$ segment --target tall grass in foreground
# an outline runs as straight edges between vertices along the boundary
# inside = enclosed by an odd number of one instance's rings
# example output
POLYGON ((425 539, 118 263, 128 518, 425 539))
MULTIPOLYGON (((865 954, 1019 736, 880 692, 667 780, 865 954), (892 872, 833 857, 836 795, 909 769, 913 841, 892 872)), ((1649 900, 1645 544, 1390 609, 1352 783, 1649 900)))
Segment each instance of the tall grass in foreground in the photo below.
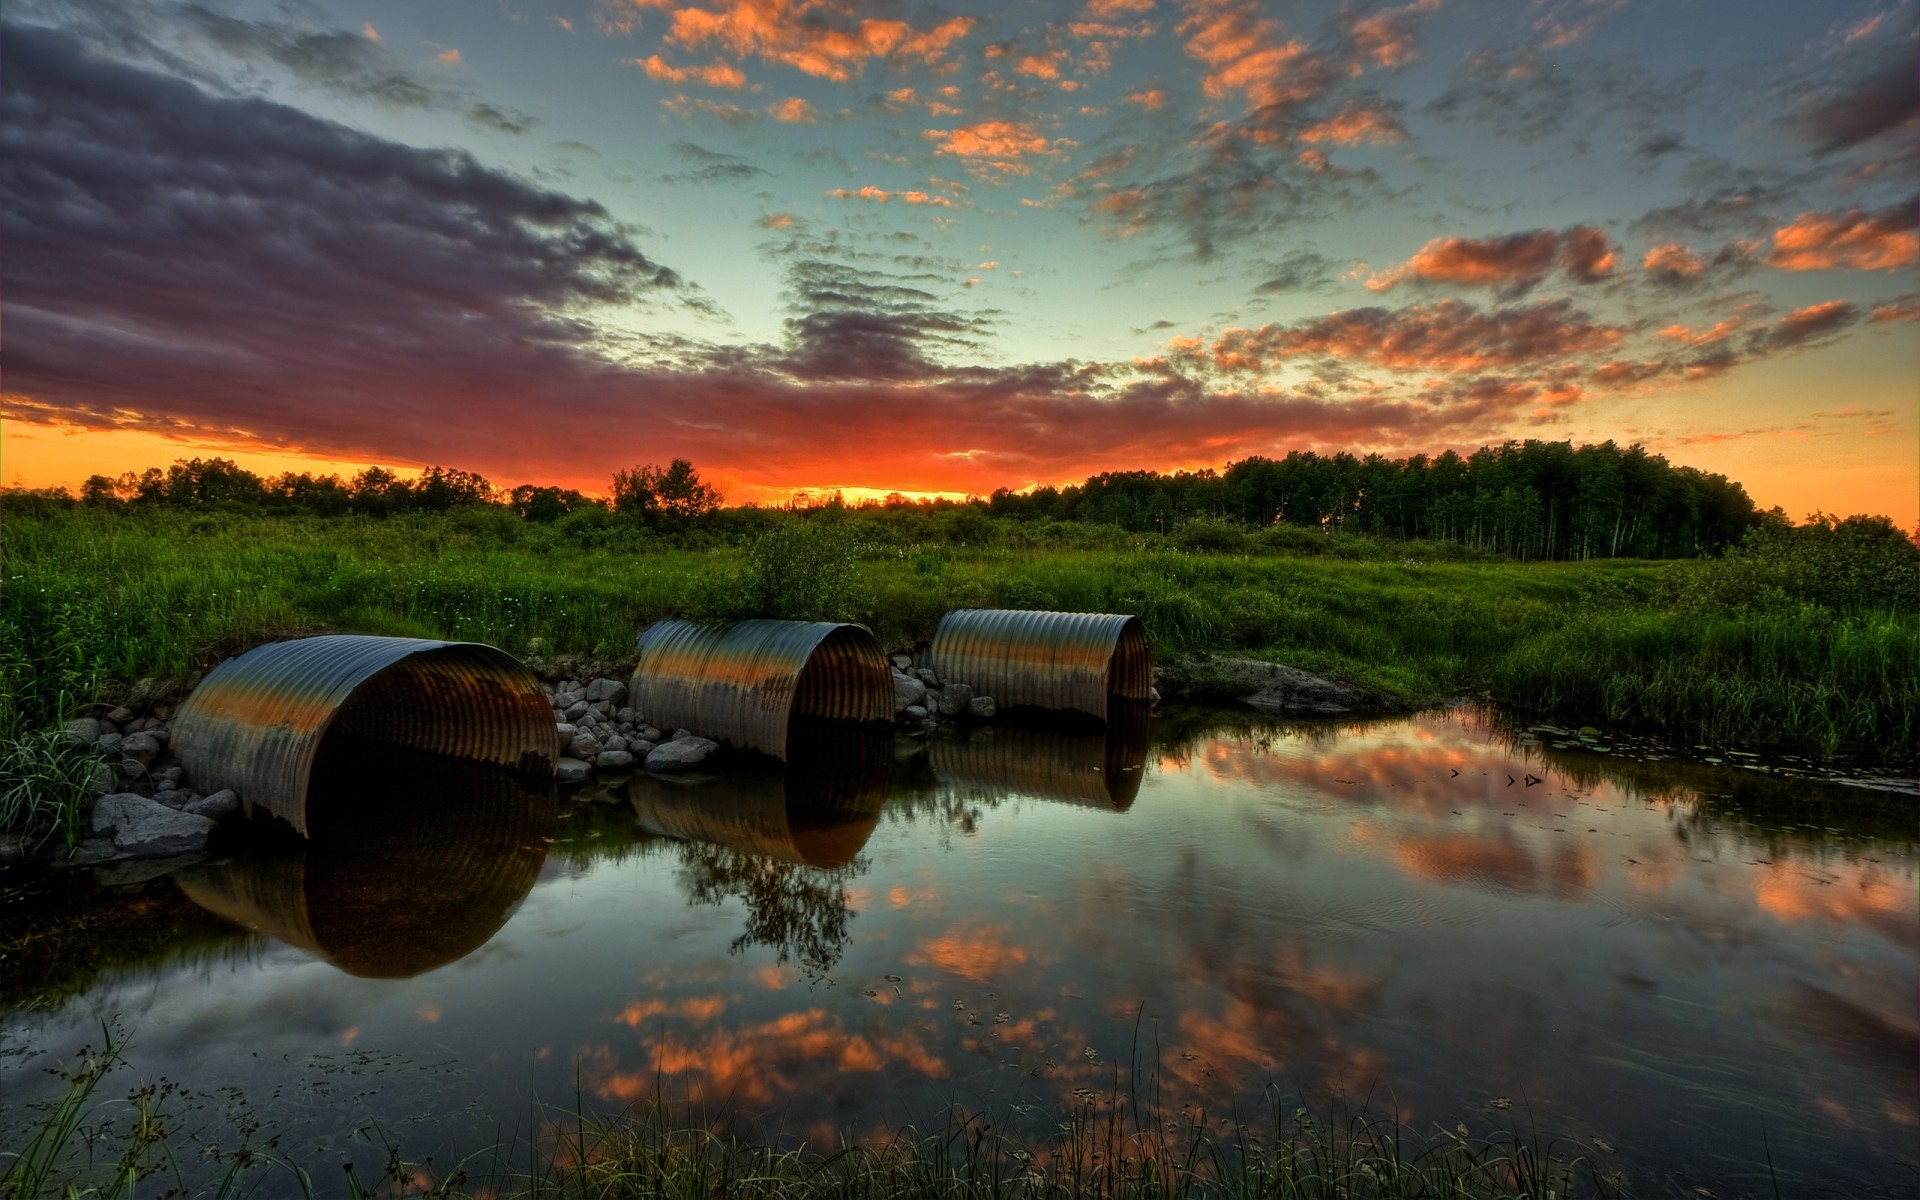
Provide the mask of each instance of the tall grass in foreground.
POLYGON ((536 1135, 521 1144, 477 1147, 449 1168, 409 1159, 391 1142, 371 1178, 355 1168, 315 1173, 280 1152, 276 1139, 243 1114, 237 1143, 192 1145, 165 1110, 178 1085, 141 1083, 128 1094, 123 1113, 105 1117, 93 1094, 121 1060, 122 1048, 109 1028, 104 1044, 64 1072, 67 1092, 49 1104, 21 1150, 0 1152, 0 1200, 64 1196, 133 1197, 139 1190, 202 1196, 486 1197, 490 1200, 613 1200, 647 1197, 807 1200, 826 1198, 989 1200, 1160 1200, 1182 1196, 1240 1200, 1545 1200, 1624 1194, 1621 1174, 1602 1172, 1583 1145, 1510 1130, 1472 1137, 1464 1126, 1421 1134, 1395 1120, 1333 1106, 1320 1116, 1286 1103, 1276 1087, 1263 1093, 1264 1114, 1251 1120, 1162 1105, 1155 1071, 1141 1093, 1086 1094, 1064 1114, 1011 1105, 1008 1115, 1052 1134, 1032 1143, 1004 1130, 993 1114, 952 1109, 931 1133, 907 1124, 889 1136, 826 1148, 749 1140, 722 1132, 723 1122, 658 1099, 618 1114, 542 1110, 536 1135))

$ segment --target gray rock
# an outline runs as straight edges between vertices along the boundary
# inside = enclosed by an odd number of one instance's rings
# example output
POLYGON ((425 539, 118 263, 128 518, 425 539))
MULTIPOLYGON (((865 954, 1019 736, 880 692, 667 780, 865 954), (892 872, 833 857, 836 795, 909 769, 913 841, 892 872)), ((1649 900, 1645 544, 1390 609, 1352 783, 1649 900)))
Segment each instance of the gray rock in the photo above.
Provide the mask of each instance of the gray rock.
POLYGON ((598 757, 595 764, 597 770, 605 771, 615 769, 622 769, 630 767, 633 761, 633 755, 624 749, 618 750, 608 749, 602 751, 598 757))
POLYGON ((102 735, 96 743, 97 747, 108 754, 112 754, 119 751, 126 735, 107 733, 102 735))
POLYGON ((909 721, 923 721, 929 714, 929 710, 923 705, 916 704, 907 706, 901 713, 909 721))
POLYGON ((628 740, 617 732, 601 739, 603 752, 627 751, 628 747, 628 740))
POLYGON ((143 731, 125 736, 119 746, 120 753, 126 758, 134 761, 143 767, 151 764, 164 748, 164 742, 158 735, 143 731))
POLYGON ((918 704, 926 697, 927 689, 923 682, 911 676, 896 670, 892 676, 894 688, 894 706, 896 713, 918 704))
POLYGON ((921 668, 910 672, 928 686, 936 688, 940 686, 939 677, 929 668, 921 668))
POLYGON ((657 746, 647 755, 644 766, 650 771, 671 772, 689 769, 705 761, 718 747, 714 741, 689 734, 657 746))
POLYGON ((568 747, 579 732, 576 726, 566 723, 562 723, 556 726, 557 743, 556 752, 565 752, 568 747))
POLYGON ((179 782, 184 776, 184 769, 176 765, 165 768, 154 772, 153 778, 157 784, 179 786, 179 782))
POLYGON ((110 833, 116 851, 141 857, 187 853, 204 849, 215 827, 214 822, 203 816, 177 811, 153 799, 129 793, 120 793, 104 797, 96 803, 91 819, 91 827, 95 833, 110 833))
POLYGON ((591 768, 586 762, 570 757, 562 757, 556 760, 554 768, 555 782, 564 784, 584 781, 591 773, 591 768))
POLYGON ((160 803, 177 810, 183 810, 192 798, 192 794, 184 790, 175 788, 161 788, 156 791, 154 799, 160 803))
POLYGON ((586 691, 586 698, 592 702, 607 701, 617 706, 627 696, 627 687, 625 683, 610 678, 599 678, 591 682, 586 691))
POLYGON ((0 863, 16 861, 26 858, 31 851, 26 836, 17 834, 0 834, 0 863))
POLYGON ((892 665, 897 671, 906 672, 912 668, 912 659, 910 655, 904 654, 896 654, 890 657, 892 665))
POLYGON ((87 795, 97 797, 107 795, 113 791, 116 773, 110 763, 102 762, 97 766, 87 782, 85 789, 87 795))
POLYGON ((1195 699, 1237 699, 1261 711, 1309 715, 1336 715, 1377 710, 1380 706, 1377 697, 1362 688, 1318 676, 1297 668, 1255 660, 1206 656, 1197 658, 1183 669, 1170 664, 1163 669, 1163 678, 1195 699))
POLYGON ((66 727, 67 736, 78 745, 91 746, 98 742, 104 731, 99 720, 92 718, 81 718, 69 722, 66 727))
POLYGON ((657 743, 666 740, 661 730, 650 725, 642 725, 634 731, 637 739, 657 743))
POLYGON ((634 738, 628 740, 626 750, 638 760, 643 760, 656 747, 657 742, 634 738))
POLYGON ((1161 700, 1161 696, 1157 688, 1151 686, 1148 690, 1148 700, 1150 705, 1155 705, 1159 704, 1161 700))
POLYGON ((190 802, 184 807, 183 811, 217 821, 224 820, 240 812, 240 801, 236 793, 228 788, 190 802))
POLYGON ((111 710, 107 715, 106 719, 114 724, 123 726, 134 719, 136 714, 130 709, 122 705, 111 710))
POLYGON ((690 730, 683 728, 676 728, 670 741, 696 737, 697 735, 690 730))
POLYGON ((637 721, 637 714, 632 707, 621 707, 616 710, 614 716, 617 723, 629 726, 637 721))
POLYGON ((589 705, 583 698, 568 703, 564 711, 569 720, 577 721, 589 711, 589 705))
POLYGON ((949 683, 940 692, 938 704, 939 710, 942 715, 951 717, 967 711, 967 707, 973 698, 973 689, 967 684, 949 683))
POLYGON ((597 717, 604 719, 611 717, 613 707, 609 702, 604 700, 589 701, 589 711, 597 717))
POLYGON ((602 744, 591 735, 587 733, 581 733, 576 736, 569 745, 568 752, 572 757, 579 759, 589 759, 600 754, 604 748, 602 744))
POLYGON ((993 720, 997 715, 997 708, 995 700, 989 696, 976 696, 968 702, 967 713, 971 718, 984 721, 993 720))

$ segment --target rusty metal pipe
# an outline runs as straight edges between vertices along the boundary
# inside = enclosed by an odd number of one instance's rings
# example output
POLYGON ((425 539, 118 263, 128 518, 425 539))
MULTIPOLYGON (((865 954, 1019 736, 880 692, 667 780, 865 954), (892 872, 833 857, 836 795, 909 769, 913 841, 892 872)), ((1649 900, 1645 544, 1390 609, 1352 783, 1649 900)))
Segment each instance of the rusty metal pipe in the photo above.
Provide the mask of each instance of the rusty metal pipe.
POLYGON ((800 717, 839 722, 884 723, 892 717, 891 673, 873 633, 855 624, 751 620, 716 626, 676 620, 654 623, 640 637, 638 659, 629 689, 633 704, 657 727, 679 728, 786 759, 791 721, 800 717))
POLYGON ((238 793, 250 817, 264 811, 285 821, 304 837, 308 831, 307 801, 311 771, 323 740, 333 732, 509 768, 534 776, 550 776, 556 747, 551 705, 532 672, 506 652, 481 644, 355 635, 326 635, 263 645, 217 666, 179 708, 172 727, 173 749, 196 786, 207 791, 229 787, 238 793))
POLYGON ((1003 610, 958 610, 943 616, 930 648, 931 668, 944 680, 969 684, 978 695, 991 695, 999 706, 1079 712, 1105 721, 1111 699, 1146 702, 1150 685, 1150 659, 1144 630, 1137 617, 1126 615, 1003 610))

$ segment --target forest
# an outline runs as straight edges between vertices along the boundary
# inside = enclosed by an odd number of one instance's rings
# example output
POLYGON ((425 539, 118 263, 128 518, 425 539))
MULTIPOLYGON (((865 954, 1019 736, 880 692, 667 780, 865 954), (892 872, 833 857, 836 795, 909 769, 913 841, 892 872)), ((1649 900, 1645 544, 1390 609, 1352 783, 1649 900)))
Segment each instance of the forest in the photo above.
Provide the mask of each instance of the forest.
MULTIPOLYGON (((973 512, 1018 521, 1072 522, 1160 535, 1195 526, 1251 531, 1278 526, 1395 540, 1444 542, 1519 560, 1694 557, 1720 553, 1762 522, 1785 519, 1759 510, 1738 482, 1690 467, 1676 466, 1643 447, 1530 440, 1485 447, 1463 456, 1453 451, 1395 459, 1372 454, 1293 452, 1280 459, 1253 457, 1216 469, 1163 473, 1146 470, 1101 472, 1076 485, 997 490, 984 499, 912 501, 896 494, 860 507, 940 513, 973 512)), ((594 508, 655 525, 683 525, 712 518, 724 499, 686 460, 619 471, 603 499, 560 487, 530 484, 502 488, 469 471, 433 465, 413 481, 376 466, 349 478, 288 473, 265 479, 223 458, 195 458, 120 476, 91 475, 80 488, 80 504, 384 517, 488 503, 503 506, 526 521, 548 522, 594 508)), ((838 504, 829 493, 812 498, 820 505, 838 504)))

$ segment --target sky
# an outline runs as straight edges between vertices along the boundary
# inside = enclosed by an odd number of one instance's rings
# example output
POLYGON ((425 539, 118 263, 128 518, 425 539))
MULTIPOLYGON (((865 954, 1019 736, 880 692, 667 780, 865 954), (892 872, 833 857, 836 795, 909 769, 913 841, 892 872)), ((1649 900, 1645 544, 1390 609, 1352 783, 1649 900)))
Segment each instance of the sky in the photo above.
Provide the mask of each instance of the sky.
POLYGON ((1913 1, 1407 0, 1403 3, 1104 0, 967 5, 898 0, 283 0, 279 3, 11 0, 0 28, 0 483, 43 487, 213 453, 263 471, 454 465, 501 483, 556 483, 601 493, 614 469, 685 456, 737 502, 824 491, 964 494, 1076 481, 1099 470, 1202 468, 1302 449, 1403 455, 1523 439, 1630 442, 1742 482, 1760 505, 1919 520, 1920 7, 1913 1))

